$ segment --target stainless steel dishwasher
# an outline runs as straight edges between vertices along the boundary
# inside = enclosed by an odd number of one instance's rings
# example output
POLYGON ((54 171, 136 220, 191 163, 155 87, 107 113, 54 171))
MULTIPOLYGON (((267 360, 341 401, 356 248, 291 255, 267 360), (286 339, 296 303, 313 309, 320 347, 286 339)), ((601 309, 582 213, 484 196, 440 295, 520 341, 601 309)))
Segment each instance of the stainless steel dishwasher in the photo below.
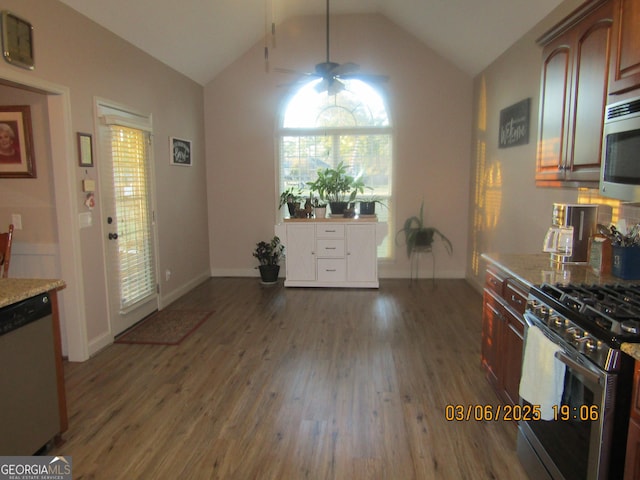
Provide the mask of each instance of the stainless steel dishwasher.
POLYGON ((0 455, 32 455, 52 440, 60 431, 53 330, 52 309, 49 295, 44 293, 0 309, 0 455))

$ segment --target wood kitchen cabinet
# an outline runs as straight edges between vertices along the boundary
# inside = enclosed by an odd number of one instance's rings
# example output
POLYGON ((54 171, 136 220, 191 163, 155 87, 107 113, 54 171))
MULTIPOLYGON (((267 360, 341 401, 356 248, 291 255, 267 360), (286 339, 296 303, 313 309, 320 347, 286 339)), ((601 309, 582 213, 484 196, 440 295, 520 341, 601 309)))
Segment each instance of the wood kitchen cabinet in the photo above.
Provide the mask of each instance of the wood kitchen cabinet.
POLYGON ((543 49, 539 112, 539 131, 537 151, 536 182, 537 186, 594 186, 599 181, 602 135, 604 112, 607 101, 611 34, 613 11, 611 1, 590 0, 537 40, 543 49))
POLYGON ((286 264, 286 278, 284 284, 288 287, 348 287, 379 288, 377 265, 377 247, 387 234, 387 223, 355 219, 311 220, 288 220, 276 226, 276 234, 285 246, 286 264))
POLYGON ((631 410, 631 415, 627 441, 624 476, 624 480, 634 480, 640 478, 640 362, 636 361, 635 366, 633 388, 631 410))
POLYGON ((483 302, 481 361, 487 379, 494 389, 499 398, 505 403, 514 405, 519 403, 519 387, 523 349, 524 321, 522 316, 526 301, 525 288, 518 280, 508 277, 507 273, 491 266, 486 272, 483 302))
MULTIPOLYGON (((636 88, 640 88, 640 0, 613 0, 613 13, 612 36, 609 84, 609 95, 615 95, 620 94, 636 88)), ((615 96, 611 101, 616 102, 615 96)))

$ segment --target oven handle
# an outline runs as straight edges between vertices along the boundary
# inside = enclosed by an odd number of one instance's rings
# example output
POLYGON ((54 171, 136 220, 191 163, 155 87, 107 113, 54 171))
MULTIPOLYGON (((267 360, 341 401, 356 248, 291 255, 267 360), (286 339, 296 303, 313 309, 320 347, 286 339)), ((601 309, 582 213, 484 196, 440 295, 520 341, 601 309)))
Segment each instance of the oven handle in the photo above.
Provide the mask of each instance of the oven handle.
POLYGON ((582 375, 593 383, 599 385, 600 383, 600 376, 577 362, 568 356, 565 352, 561 351, 555 352, 555 357, 566 365, 570 367, 578 373, 582 375))

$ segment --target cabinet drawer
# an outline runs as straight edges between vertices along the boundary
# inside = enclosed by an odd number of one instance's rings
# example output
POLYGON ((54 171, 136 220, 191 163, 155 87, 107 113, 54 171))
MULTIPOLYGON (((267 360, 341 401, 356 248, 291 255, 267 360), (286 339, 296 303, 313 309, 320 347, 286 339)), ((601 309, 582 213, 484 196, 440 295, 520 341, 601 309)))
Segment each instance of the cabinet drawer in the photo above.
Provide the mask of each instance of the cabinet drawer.
POLYGON ((485 286, 490 290, 496 293, 500 296, 502 296, 504 279, 498 275, 495 271, 488 269, 485 276, 485 286))
POLYGON ((317 255, 320 257, 344 257, 345 247, 345 243, 343 239, 317 239, 317 255))
POLYGON ((321 223, 316 226, 316 236, 319 238, 344 238, 345 234, 344 225, 334 224, 323 224, 321 223))
POLYGON ((507 303, 517 312, 523 314, 525 310, 527 297, 527 293, 521 288, 519 284, 514 281, 508 278, 504 283, 504 298, 507 303))
POLYGON ((321 282, 342 282, 346 281, 346 263, 344 259, 318 259, 317 264, 317 279, 321 282))

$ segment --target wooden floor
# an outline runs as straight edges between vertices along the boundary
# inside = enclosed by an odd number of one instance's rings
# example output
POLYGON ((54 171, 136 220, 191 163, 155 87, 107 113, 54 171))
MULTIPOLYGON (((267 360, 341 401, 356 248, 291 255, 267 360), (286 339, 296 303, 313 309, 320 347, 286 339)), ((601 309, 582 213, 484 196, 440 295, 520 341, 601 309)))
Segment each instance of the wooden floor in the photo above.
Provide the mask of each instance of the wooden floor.
POLYGON ((180 346, 161 346, 114 344, 86 362, 65 364, 70 425, 63 444, 49 454, 72 455, 74 479, 399 479, 526 479, 515 454, 516 427, 506 422, 446 421, 446 405, 493 405, 498 402, 480 370, 481 296, 463 280, 417 280, 382 280, 380 290, 294 289, 261 286, 257 278, 211 279, 168 308, 215 309, 215 313, 180 346))

